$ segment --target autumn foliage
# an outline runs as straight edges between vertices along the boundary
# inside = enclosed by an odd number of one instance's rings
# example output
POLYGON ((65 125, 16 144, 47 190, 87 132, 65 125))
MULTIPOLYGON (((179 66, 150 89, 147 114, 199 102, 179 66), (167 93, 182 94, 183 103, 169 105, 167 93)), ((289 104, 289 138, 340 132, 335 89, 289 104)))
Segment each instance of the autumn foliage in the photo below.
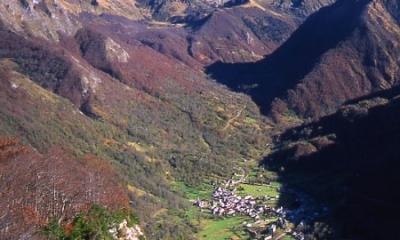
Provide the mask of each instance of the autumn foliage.
POLYGON ((60 223, 68 223, 77 213, 88 210, 94 204, 98 204, 110 209, 117 209, 128 206, 129 202, 128 196, 121 186, 119 179, 108 163, 93 156, 86 156, 78 159, 69 157, 65 151, 55 148, 45 155, 40 154, 29 148, 22 146, 17 140, 8 138, 0 138, 0 145, 0 231, 0 239, 18 239, 23 235, 32 238, 39 238, 36 233, 40 226, 47 224, 49 220, 54 219, 60 223))

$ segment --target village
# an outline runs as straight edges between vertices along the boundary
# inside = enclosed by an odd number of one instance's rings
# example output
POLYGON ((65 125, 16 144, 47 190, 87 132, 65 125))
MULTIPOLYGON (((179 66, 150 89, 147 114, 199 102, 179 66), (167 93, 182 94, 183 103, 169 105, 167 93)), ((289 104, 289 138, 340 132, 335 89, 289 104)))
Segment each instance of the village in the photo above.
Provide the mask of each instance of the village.
POLYGON ((277 201, 280 196, 259 196, 255 197, 250 195, 242 196, 237 193, 237 186, 246 181, 246 176, 236 174, 235 177, 240 176, 239 180, 230 179, 215 189, 210 200, 197 199, 193 201, 194 205, 204 212, 208 212, 215 217, 220 218, 226 218, 238 216, 246 216, 253 220, 241 223, 245 229, 250 234, 251 239, 270 240, 278 240, 288 236, 291 239, 301 240, 305 239, 305 235, 301 230, 304 223, 298 218, 308 218, 300 213, 306 211, 302 208, 294 210, 289 210, 282 207, 275 207, 268 203, 272 201, 277 201), (295 220, 299 224, 295 225, 291 223, 295 220))

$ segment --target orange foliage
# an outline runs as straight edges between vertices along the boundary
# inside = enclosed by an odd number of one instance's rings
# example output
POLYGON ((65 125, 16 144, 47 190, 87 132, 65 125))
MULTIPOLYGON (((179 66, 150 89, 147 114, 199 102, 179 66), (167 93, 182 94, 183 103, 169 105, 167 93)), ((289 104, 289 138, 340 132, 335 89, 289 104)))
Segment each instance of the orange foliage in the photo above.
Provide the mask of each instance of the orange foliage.
POLYGON ((40 217, 38 213, 34 208, 33 206, 25 206, 22 208, 22 212, 23 218, 25 223, 33 225, 36 224, 43 224, 45 223, 40 217))
POLYGON ((0 138, 0 161, 7 159, 13 158, 19 155, 20 154, 25 153, 27 152, 27 148, 18 145, 18 140, 11 138, 0 138))
POLYGON ((0 149, 4 149, 6 147, 13 146, 19 143, 18 142, 18 141, 12 138, 0 138, 0 149))
POLYGON ((63 226, 64 230, 64 232, 68 235, 73 231, 74 227, 75 226, 71 223, 68 223, 63 226))

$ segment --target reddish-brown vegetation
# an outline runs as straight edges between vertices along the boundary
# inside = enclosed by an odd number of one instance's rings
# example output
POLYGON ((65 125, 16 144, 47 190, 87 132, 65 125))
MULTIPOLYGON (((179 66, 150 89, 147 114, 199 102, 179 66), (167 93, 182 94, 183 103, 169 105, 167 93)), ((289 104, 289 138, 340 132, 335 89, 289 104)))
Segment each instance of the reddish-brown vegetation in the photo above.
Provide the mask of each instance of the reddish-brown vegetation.
POLYGON ((41 225, 45 224, 51 219, 55 219, 60 222, 69 222, 78 212, 87 210, 94 204, 99 204, 111 209, 117 209, 128 206, 129 200, 126 192, 121 186, 120 179, 114 172, 110 165, 94 156, 88 156, 81 158, 75 158, 69 157, 67 152, 60 149, 54 149, 45 155, 40 154, 34 150, 23 146, 14 139, 0 138, 0 217, 0 239, 8 239, 33 238, 41 225))
POLYGON ((58 93, 59 94, 70 99, 75 104, 78 106, 84 102, 86 97, 81 94, 82 90, 82 85, 80 81, 80 72, 66 56, 66 53, 54 43, 48 43, 38 39, 27 39, 15 33, 3 28, 0 28, 1 40, 0 38, 1 51, 0 56, 1 58, 12 59, 18 66, 17 70, 30 77, 30 79, 36 82, 42 87, 58 93))
POLYGON ((28 151, 27 148, 23 147, 15 147, 18 143, 18 141, 12 138, 0 138, 0 161, 4 161, 9 158, 12 158, 20 154, 25 153, 28 151))

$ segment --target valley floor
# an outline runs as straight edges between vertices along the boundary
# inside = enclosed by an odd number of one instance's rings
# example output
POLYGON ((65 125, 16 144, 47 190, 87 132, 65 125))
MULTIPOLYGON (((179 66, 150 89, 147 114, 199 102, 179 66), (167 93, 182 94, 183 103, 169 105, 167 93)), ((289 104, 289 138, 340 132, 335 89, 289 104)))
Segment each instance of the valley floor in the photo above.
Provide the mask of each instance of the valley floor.
POLYGON ((305 222, 310 221, 314 216, 308 216, 313 215, 321 214, 322 210, 314 208, 316 206, 311 206, 310 201, 299 193, 290 190, 284 189, 277 176, 276 173, 259 168, 254 163, 250 163, 245 167, 246 177, 239 174, 234 174, 230 180, 212 179, 196 187, 190 187, 181 183, 177 184, 177 188, 184 192, 186 198, 194 204, 187 212, 186 217, 196 229, 195 237, 201 240, 252 239, 282 239, 286 240, 297 239, 304 239, 304 235, 301 228, 305 222), (234 201, 238 202, 241 200, 242 204, 254 201, 254 205, 242 206, 243 212, 236 211, 235 208, 239 210, 240 204, 235 205, 234 201), (234 205, 230 207, 223 204, 234 205), (220 197, 223 193, 226 197, 220 197), (226 210, 221 213, 221 209, 226 210))

